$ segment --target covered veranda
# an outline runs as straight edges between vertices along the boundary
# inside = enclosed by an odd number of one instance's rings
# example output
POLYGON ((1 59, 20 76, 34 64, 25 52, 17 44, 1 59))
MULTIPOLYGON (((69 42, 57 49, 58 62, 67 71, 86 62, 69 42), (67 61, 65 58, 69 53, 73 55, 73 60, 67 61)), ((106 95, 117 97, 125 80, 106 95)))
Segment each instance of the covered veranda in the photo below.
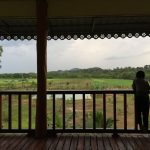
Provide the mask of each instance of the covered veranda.
MULTIPOLYGON (((46 84, 47 65, 46 60, 47 40, 68 39, 81 39, 88 38, 86 39, 109 38, 123 38, 135 36, 136 37, 143 36, 141 37, 150 36, 150 10, 149 8, 150 2, 146 0, 141 1, 139 0, 127 1, 123 2, 118 0, 114 0, 113 2, 84 0, 80 1, 56 0, 0 0, 0 40, 8 39, 7 40, 13 39, 16 40, 33 39, 37 40, 37 91, 0 91, 1 99, 1 103, 3 100, 3 96, 7 97, 8 103, 8 128, 4 129, 1 126, 0 144, 2 149, 34 149, 38 147, 40 149, 115 149, 143 149, 149 149, 149 135, 137 130, 136 123, 132 129, 128 128, 127 117, 127 103, 128 93, 133 95, 133 91, 86 91, 47 91, 46 84), (75 96, 77 94, 83 94, 83 123, 82 128, 76 128, 76 119, 75 111, 76 113, 75 96), (85 94, 92 94, 93 96, 92 106, 93 110, 93 121, 92 128, 86 128, 85 106, 86 102, 85 94), (95 107, 96 103, 96 95, 98 94, 102 95, 102 99, 104 123, 102 128, 97 128, 95 122, 95 115, 96 111, 95 107), (56 128, 55 123, 55 97, 56 94, 62 94, 62 103, 63 109, 62 116, 62 128, 56 128), (65 100, 65 94, 69 94, 73 94, 72 99, 73 106, 72 107, 73 113, 72 122, 72 129, 66 127, 67 123, 65 117, 66 113, 65 100), (107 128, 106 121, 106 100, 107 94, 111 94, 113 101, 113 128, 107 128), (123 118, 124 124, 121 129, 117 127, 117 118, 116 114, 117 102, 117 94, 122 94, 123 98, 124 117, 123 118), (22 120, 21 116, 22 110, 22 99, 23 95, 28 95, 28 126, 26 129, 22 128, 22 120), (18 128, 14 129, 12 126, 12 95, 18 95, 18 128), (47 102, 46 95, 50 93, 53 97, 52 116, 53 116, 52 123, 52 127, 48 130, 47 123, 47 102), (31 118, 32 110, 32 94, 37 94, 35 128, 32 127, 32 122, 31 118), (27 137, 22 133, 29 133, 41 138, 40 141, 31 137, 27 137), (120 133, 120 137, 116 139, 112 138, 109 133, 115 134, 120 133), (47 135, 52 137, 50 138, 44 139, 47 135), (58 133, 57 137, 54 136, 58 133), (75 134, 77 133, 83 133, 81 134, 75 134)), ((1 115, 0 120, 4 117, 1 115)))

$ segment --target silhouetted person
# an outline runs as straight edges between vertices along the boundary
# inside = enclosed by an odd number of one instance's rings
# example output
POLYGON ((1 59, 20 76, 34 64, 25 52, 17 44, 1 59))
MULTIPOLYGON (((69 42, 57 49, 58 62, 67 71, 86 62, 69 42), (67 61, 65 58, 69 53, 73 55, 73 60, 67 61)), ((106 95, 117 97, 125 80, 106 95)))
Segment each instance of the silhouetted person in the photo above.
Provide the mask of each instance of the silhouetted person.
POLYGON ((136 112, 135 110, 136 120, 136 124, 139 125, 140 129, 144 130, 148 130, 148 123, 149 107, 149 93, 148 95, 150 88, 148 81, 145 80, 145 73, 142 71, 138 71, 136 74, 136 78, 133 82, 132 86, 134 91, 135 91, 135 106, 136 112))

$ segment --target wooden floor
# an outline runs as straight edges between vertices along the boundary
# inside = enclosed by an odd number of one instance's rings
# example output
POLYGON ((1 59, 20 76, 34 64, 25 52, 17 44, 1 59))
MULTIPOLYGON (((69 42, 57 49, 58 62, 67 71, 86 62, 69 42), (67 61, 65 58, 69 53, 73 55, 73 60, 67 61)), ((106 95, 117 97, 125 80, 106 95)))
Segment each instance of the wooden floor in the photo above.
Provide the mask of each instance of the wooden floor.
POLYGON ((150 150, 150 136, 148 135, 144 135, 137 134, 139 135, 127 134, 120 134, 120 136, 116 138, 114 138, 109 134, 59 134, 55 137, 51 137, 43 139, 36 139, 32 137, 29 137, 25 134, 0 134, 0 150, 51 150, 100 150, 150 150))

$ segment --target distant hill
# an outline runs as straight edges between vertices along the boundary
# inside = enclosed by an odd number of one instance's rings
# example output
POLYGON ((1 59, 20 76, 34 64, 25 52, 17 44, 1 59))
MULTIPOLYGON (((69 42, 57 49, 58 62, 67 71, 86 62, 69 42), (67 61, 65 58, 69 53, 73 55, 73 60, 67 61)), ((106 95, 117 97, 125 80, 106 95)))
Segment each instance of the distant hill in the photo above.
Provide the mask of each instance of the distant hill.
POLYGON ((77 71, 81 69, 78 68, 72 68, 74 69, 70 69, 70 71, 77 71))

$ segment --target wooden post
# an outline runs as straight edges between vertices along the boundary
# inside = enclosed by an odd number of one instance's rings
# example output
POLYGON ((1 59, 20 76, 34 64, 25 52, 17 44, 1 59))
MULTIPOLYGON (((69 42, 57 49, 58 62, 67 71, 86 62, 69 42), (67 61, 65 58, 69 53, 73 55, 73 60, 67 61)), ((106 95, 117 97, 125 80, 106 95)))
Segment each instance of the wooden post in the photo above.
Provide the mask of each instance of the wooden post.
POLYGON ((47 113, 46 106, 47 108, 46 98, 46 94, 47 86, 46 88, 47 70, 47 44, 48 26, 48 5, 47 0, 36 0, 36 2, 37 10, 36 8, 37 14, 37 96, 36 115, 36 132, 35 130, 36 137, 40 137, 38 138, 45 137, 47 134, 47 113))

